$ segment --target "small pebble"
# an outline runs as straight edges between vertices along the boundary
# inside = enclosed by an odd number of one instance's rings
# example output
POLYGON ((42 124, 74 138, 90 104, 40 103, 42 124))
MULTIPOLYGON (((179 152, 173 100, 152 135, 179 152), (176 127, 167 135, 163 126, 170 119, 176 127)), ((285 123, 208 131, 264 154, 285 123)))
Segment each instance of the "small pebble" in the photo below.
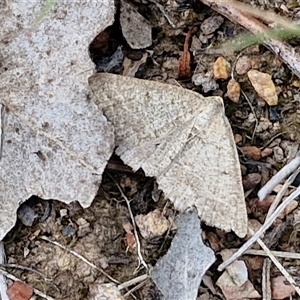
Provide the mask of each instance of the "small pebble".
POLYGON ((264 149, 263 149, 261 153, 261 157, 264 158, 269 156, 273 153, 273 149, 272 148, 268 148, 268 147, 264 149))
POLYGON ((284 154, 282 148, 278 146, 275 146, 273 149, 273 158, 275 161, 276 162, 283 162, 284 158, 284 154))
POLYGON ((258 173, 251 173, 247 175, 243 178, 243 186, 245 191, 249 190, 256 187, 257 185, 261 180, 261 175, 258 173))

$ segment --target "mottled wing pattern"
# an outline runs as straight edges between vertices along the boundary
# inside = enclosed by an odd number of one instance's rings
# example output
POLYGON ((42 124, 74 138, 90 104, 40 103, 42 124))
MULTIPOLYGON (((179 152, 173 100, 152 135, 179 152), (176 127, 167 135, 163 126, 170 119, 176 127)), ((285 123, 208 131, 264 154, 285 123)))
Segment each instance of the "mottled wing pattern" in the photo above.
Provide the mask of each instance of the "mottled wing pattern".
POLYGON ((91 77, 89 81, 93 94, 93 99, 106 116, 113 124, 115 128, 116 152, 124 162, 135 170, 142 168, 148 176, 155 176, 160 187, 168 198, 173 202, 176 208, 182 211, 193 205, 197 207, 200 218, 209 225, 218 227, 227 231, 233 230, 240 236, 246 235, 247 219, 238 158, 230 126, 224 114, 223 103, 221 97, 205 97, 185 89, 166 84, 109 74, 98 74, 91 77))

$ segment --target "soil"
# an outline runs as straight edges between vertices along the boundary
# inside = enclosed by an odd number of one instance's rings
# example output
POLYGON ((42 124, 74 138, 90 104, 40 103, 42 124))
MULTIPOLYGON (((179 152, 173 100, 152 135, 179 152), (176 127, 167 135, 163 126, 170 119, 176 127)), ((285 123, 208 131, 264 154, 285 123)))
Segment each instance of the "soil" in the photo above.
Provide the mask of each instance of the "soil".
MULTIPOLYGON (((141 63, 134 76, 145 79, 161 81, 191 89, 206 96, 218 95, 223 97, 227 116, 230 121, 239 152, 249 219, 263 223, 269 206, 258 202, 257 191, 297 153, 300 139, 300 104, 299 81, 276 56, 262 45, 254 45, 233 53, 222 53, 222 43, 248 34, 245 30, 222 17, 200 2, 189 0, 152 2, 135 0, 131 3, 152 25, 152 45, 145 50, 134 50, 129 47, 122 35, 117 11, 115 24, 100 34, 89 47, 98 71, 122 73, 124 57, 130 59, 132 64, 141 63), (257 95, 245 73, 238 76, 235 67, 241 56, 258 70, 271 75, 279 96, 279 104, 271 107, 257 95), (230 76, 225 79, 215 79, 213 75, 214 63, 219 56, 223 56, 229 64, 235 78, 244 92, 236 103, 227 98, 227 86, 230 76), (190 77, 178 80, 179 59, 183 52, 186 35, 190 30, 191 36, 189 43, 190 53, 202 49, 198 55, 191 55, 190 68, 190 77), (194 75, 209 79, 201 85, 195 86, 194 75), (160 11, 158 3, 165 7, 165 15, 160 11), (169 24, 166 15, 174 22, 174 28, 169 24), (110 60, 116 62, 110 67, 106 67, 110 60)), ((31 226, 24 226, 20 220, 4 240, 8 263, 29 267, 43 273, 45 278, 31 271, 14 268, 6 268, 9 272, 48 295, 56 299, 87 299, 91 285, 112 281, 104 273, 109 274, 117 283, 123 283, 147 272, 139 264, 136 247, 129 241, 131 218, 126 202, 118 188, 119 184, 128 199, 134 216, 148 213, 158 208, 171 223, 178 213, 157 189, 154 178, 145 177, 142 169, 134 173, 117 157, 113 155, 105 172, 98 194, 90 208, 84 209, 76 203, 66 205, 52 199, 48 204, 43 200, 32 198, 22 205, 28 205, 36 216, 31 226), (57 242, 83 256, 98 268, 92 267, 67 251, 41 238, 41 236, 57 242)), ((263 239, 271 250, 299 252, 298 228, 299 208, 283 216, 268 230, 263 239)), ((146 263, 152 266, 167 252, 176 230, 171 226, 163 236, 146 239, 140 236, 141 252, 146 263)), ((233 233, 228 233, 202 224, 204 242, 218 253, 224 249, 239 248, 247 239, 240 239, 233 233)), ((300 22, 300 6, 291 1, 243 1, 273 11, 300 22), (286 12, 284 6, 290 8, 286 12)), ((201 283, 198 299, 226 299, 216 283, 221 274, 216 268, 222 261, 220 256, 207 273, 216 292, 208 284, 201 283)), ((248 265, 249 278, 257 292, 262 293, 261 281, 263 258, 256 256, 242 256, 248 265)), ((130 293, 126 299, 163 299, 161 294, 149 278, 145 283, 130 293)), ((284 266, 297 281, 299 272, 298 261, 279 259, 284 266)), ((271 278, 277 277, 281 273, 272 265, 271 278)), ((123 295, 129 291, 131 287, 121 291, 123 295)), ((296 39, 290 43, 298 45, 296 39)))

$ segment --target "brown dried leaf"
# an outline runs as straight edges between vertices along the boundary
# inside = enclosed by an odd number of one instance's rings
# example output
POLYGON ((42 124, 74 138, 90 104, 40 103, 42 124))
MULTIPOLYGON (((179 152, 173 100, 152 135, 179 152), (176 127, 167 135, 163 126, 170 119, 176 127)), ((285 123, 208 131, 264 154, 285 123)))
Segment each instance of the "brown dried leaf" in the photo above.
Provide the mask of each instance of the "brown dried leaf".
POLYGON ((214 76, 217 79, 228 79, 229 75, 229 70, 230 66, 228 62, 222 57, 220 57, 222 56, 218 57, 213 66, 214 76))
POLYGON ((232 79, 228 82, 227 87, 227 92, 226 94, 229 99, 236 103, 238 103, 240 96, 241 89, 239 83, 233 79, 232 79))
POLYGON ((204 97, 199 94, 174 86, 156 82, 124 77, 111 74, 96 74, 89 79, 90 86, 94 94, 93 99, 99 107, 114 125, 117 145, 116 153, 121 157, 123 161, 135 170, 143 168, 147 176, 155 176, 160 187, 168 198, 173 202, 175 207, 181 211, 193 205, 197 207, 200 218, 208 224, 221 228, 226 231, 233 230, 240 236, 244 236, 247 231, 247 217, 241 181, 240 167, 232 132, 228 121, 224 114, 224 106, 221 97, 204 97))
POLYGON ((247 74, 250 81, 252 85, 260 97, 266 101, 270 106, 274 106, 278 104, 278 97, 277 95, 275 86, 270 75, 269 74, 260 72, 256 70, 249 70, 247 74))
POLYGON ((192 76, 191 69, 191 65, 190 67, 191 61, 191 56, 189 50, 189 43, 190 45, 192 35, 193 27, 192 27, 186 35, 184 44, 184 48, 183 53, 179 59, 178 78, 179 79, 187 79, 191 77, 192 76))

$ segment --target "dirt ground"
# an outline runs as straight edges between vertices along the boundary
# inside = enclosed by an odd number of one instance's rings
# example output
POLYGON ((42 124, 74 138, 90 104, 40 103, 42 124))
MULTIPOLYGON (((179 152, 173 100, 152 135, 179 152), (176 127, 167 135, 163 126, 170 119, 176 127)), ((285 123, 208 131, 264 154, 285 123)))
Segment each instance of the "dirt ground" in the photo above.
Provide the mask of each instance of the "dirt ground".
MULTIPOLYGON (((149 2, 136 0, 130 3, 151 23, 153 44, 145 50, 132 50, 123 38, 117 12, 116 23, 96 38, 90 49, 98 71, 121 73, 124 69, 124 57, 130 59, 132 64, 137 66, 136 77, 179 85, 207 96, 216 95, 223 97, 227 116, 231 124, 240 158, 247 207, 248 217, 256 226, 263 223, 270 203, 275 196, 271 194, 269 203, 258 203, 257 191, 298 152, 300 137, 300 81, 275 55, 262 45, 254 45, 239 51, 230 53, 221 50, 223 43, 245 35, 247 31, 231 22, 200 2, 190 0, 149 2), (261 72, 271 74, 279 96, 278 105, 271 107, 257 95, 246 74, 247 63, 261 72), (235 102, 229 99, 226 88, 230 78, 216 79, 213 72, 214 64, 218 56, 223 56, 234 74, 234 79, 239 83, 244 94, 235 102), (189 32, 191 36, 188 42, 191 55, 190 70, 178 77, 179 59, 183 52, 186 36, 189 32), (166 15, 173 21, 174 27, 170 25, 166 15), (237 61, 242 70, 237 74, 237 61), (199 49, 205 49, 196 55, 192 54, 199 49), (164 14, 159 8, 160 3, 165 9, 164 14), (114 61, 113 66, 107 67, 109 61, 114 61), (113 55, 120 50, 118 58, 113 55)), ((46 294, 56 299, 87 299, 91 286, 105 282, 123 283, 145 273, 145 269, 139 265, 136 247, 132 241, 131 217, 126 202, 118 187, 122 189, 129 201, 133 216, 144 215, 158 209, 171 224, 164 235, 145 239, 140 235, 141 252, 147 264, 153 265, 167 252, 176 231, 172 223, 177 214, 172 205, 157 188, 154 178, 145 177, 143 171, 132 172, 117 156, 112 156, 105 173, 98 194, 90 208, 84 210, 76 203, 65 205, 54 200, 46 201, 31 197, 20 209, 19 219, 16 225, 4 240, 8 263, 29 267, 30 271, 14 267, 8 268, 9 272, 46 294), (74 255, 54 244, 48 240, 57 242, 83 256, 96 266, 91 266, 74 255), (19 220, 25 217, 24 206, 29 207, 30 213, 35 215, 32 225, 26 226, 19 220), (45 275, 37 274, 31 270, 37 270, 45 275)), ((279 219, 265 234, 263 240, 271 250, 291 252, 299 252, 300 243, 298 237, 299 208, 296 201, 293 208, 279 219)), ((202 224, 204 242, 218 253, 224 249, 239 248, 247 238, 241 240, 233 233, 228 233, 202 224)), ((217 260, 207 273, 206 281, 201 284, 198 299, 227 299, 216 283, 221 274, 216 268, 222 261, 219 255, 217 260)), ((258 1, 243 1, 274 12, 300 22, 300 5, 294 1, 258 1)), ((244 255, 243 259, 248 267, 249 279, 257 292, 261 295, 263 256, 244 255)), ((132 292, 130 287, 122 290, 123 295, 130 291, 126 299, 159 300, 163 297, 149 278, 132 292)), ((279 259, 296 281, 300 280, 298 261, 290 259, 279 259)), ((271 266, 271 280, 281 275, 276 267, 271 266)), ((290 42, 296 49, 300 50, 298 37, 290 42)))

